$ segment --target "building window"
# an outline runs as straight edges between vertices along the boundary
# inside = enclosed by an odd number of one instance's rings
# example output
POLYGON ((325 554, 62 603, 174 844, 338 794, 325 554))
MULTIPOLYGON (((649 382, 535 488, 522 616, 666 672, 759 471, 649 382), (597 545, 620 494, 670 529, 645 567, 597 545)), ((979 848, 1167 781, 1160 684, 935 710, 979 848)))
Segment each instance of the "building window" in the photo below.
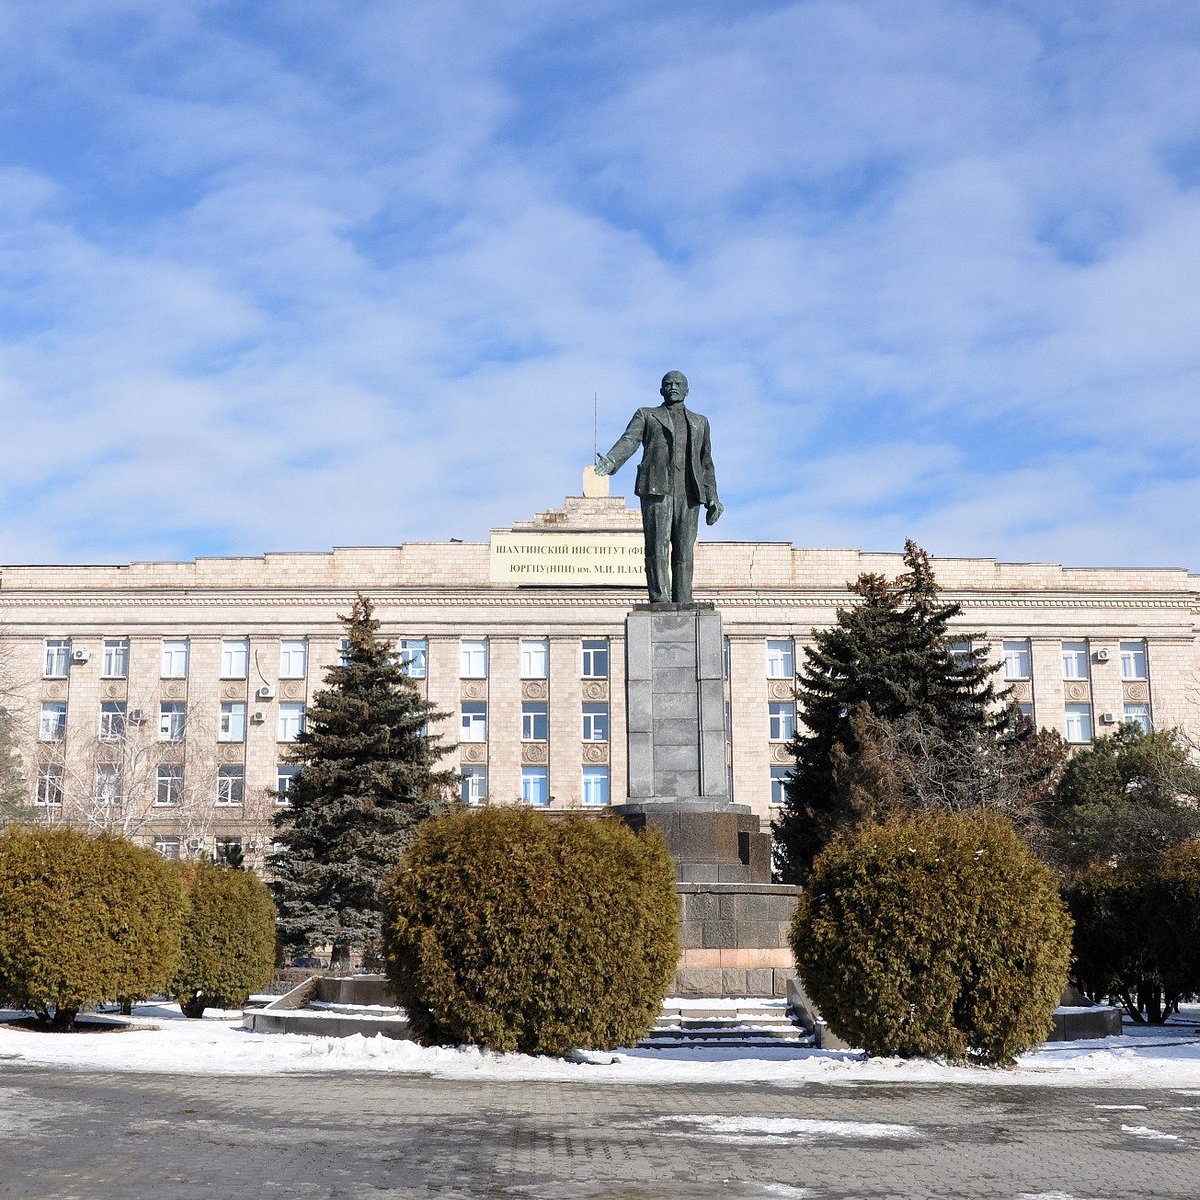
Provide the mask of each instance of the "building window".
POLYGON ((102 675, 109 678, 124 678, 128 677, 130 643, 128 638, 104 639, 103 646, 102 675))
POLYGON ((98 765, 96 769, 95 791, 97 802, 110 807, 118 807, 122 803, 123 795, 123 770, 120 764, 105 763, 98 765))
POLYGON ((298 702, 284 702, 279 704, 277 741, 288 742, 296 740, 304 730, 305 716, 305 704, 298 702))
POLYGON ((214 861, 219 864, 226 865, 231 863, 240 865, 242 861, 242 840, 240 836, 219 836, 214 839, 214 861))
POLYGON ((1088 643, 1084 641, 1063 642, 1061 648, 1064 680, 1085 680, 1090 677, 1089 664, 1088 643))
POLYGON ((244 801, 245 773, 244 768, 241 764, 221 764, 218 769, 217 790, 217 797, 216 801, 218 805, 241 805, 244 801))
POLYGON ((1124 723, 1137 725, 1147 735, 1152 732, 1152 725, 1150 713, 1150 707, 1148 703, 1124 703, 1123 718, 1124 723))
POLYGON ((582 644, 582 678, 608 678, 610 673, 609 666, 609 639, 583 639, 582 644))
POLYGON ((427 665, 428 643, 426 639, 402 639, 399 645, 399 665, 402 672, 406 677, 423 679, 427 677, 427 665))
POLYGON ((162 653, 161 674, 162 678, 186 678, 188 673, 189 643, 188 639, 171 639, 162 641, 162 653))
POLYGON ((549 646, 548 639, 522 639, 520 645, 521 677, 525 679, 543 679, 549 676, 549 646))
POLYGON ((586 742, 607 742, 609 738, 609 706, 605 703, 584 703, 582 711, 582 740, 586 742))
POLYGON ((98 735, 101 741, 119 741, 125 738, 127 718, 125 702, 101 702, 100 710, 98 735))
POLYGON ((179 837, 165 836, 155 836, 154 843, 154 852, 163 858, 172 861, 176 861, 180 859, 181 846, 179 837))
POLYGON ((794 645, 792 639, 768 639, 766 644, 767 652, 767 677, 773 679, 793 679, 795 674, 794 667, 794 645))
POLYGON ((973 665, 972 654, 972 644, 970 640, 954 640, 949 643, 950 652, 958 669, 962 670, 973 665))
POLYGON ((1147 664, 1147 650, 1145 641, 1121 641, 1120 646, 1122 680, 1144 680, 1148 679, 1147 664))
POLYGON ((65 738, 67 714, 67 706, 65 702, 44 702, 41 707, 39 737, 40 741, 57 741, 65 738))
POLYGON ((786 788, 791 768, 784 766, 771 766, 770 771, 770 806, 775 807, 781 807, 786 801, 786 788))
POLYGON ((350 646, 350 639, 341 639, 339 645, 339 667, 344 668, 349 666, 351 661, 350 646))
POLYGON ((246 704, 242 702, 223 702, 220 706, 218 741, 227 742, 241 742, 245 740, 246 720, 246 704))
POLYGON ((723 679, 727 681, 731 678, 731 644, 730 639, 727 635, 722 638, 722 665, 723 679))
POLYGON ((487 706, 485 702, 464 702, 461 707, 461 718, 460 741, 465 742, 485 742, 487 738, 487 706))
POLYGON ((51 807, 60 807, 63 801, 64 787, 64 766, 57 764, 43 764, 38 769, 36 780, 35 802, 38 806, 51 807))
POLYGON ((488 674, 488 642, 486 638, 460 639, 460 678, 486 678, 488 674))
POLYGON ((543 702, 524 702, 522 706, 522 741, 548 741, 548 705, 543 702))
POLYGON ((221 646, 221 677, 227 679, 243 679, 248 677, 249 655, 249 639, 223 639, 221 646))
POLYGON ((164 763, 157 766, 155 804, 161 806, 174 806, 182 803, 184 775, 184 769, 182 764, 164 763))
POLYGON ((537 766, 524 766, 522 770, 521 785, 523 802, 535 806, 546 806, 549 802, 548 777, 548 768, 537 766))
POLYGON ((276 770, 276 803, 280 805, 286 805, 290 803, 289 795, 294 781, 300 770, 299 764, 278 764, 276 770))
POLYGON ((1090 742, 1093 736, 1092 727, 1092 713, 1090 703, 1068 703, 1065 707, 1065 724, 1066 740, 1073 744, 1081 744, 1090 742))
POLYGON ((609 770, 608 766, 584 766, 582 778, 582 803, 586 806, 604 806, 608 804, 610 799, 609 770))
POLYGON ((795 735, 795 706, 793 702, 769 702, 769 736, 771 741, 788 741, 795 735))
POLYGON ((162 702, 160 706, 160 717, 159 734, 160 740, 175 741, 181 740, 185 737, 186 715, 186 705, 182 702, 162 702))
POLYGON ((1007 640, 1003 642, 1004 679, 1009 680, 1026 680, 1032 678, 1031 667, 1031 654, 1029 640, 1007 640))
POLYGON ((307 641, 303 639, 286 639, 280 641, 280 656, 279 675, 280 679, 292 678, 296 679, 305 678, 307 671, 307 641))
POLYGON ((1034 725, 1034 706, 1032 702, 1018 702, 1016 706, 1023 719, 1027 721, 1030 725, 1034 725))
POLYGON ((44 667, 44 676, 48 678, 66 678, 69 670, 71 643, 70 639, 46 639, 45 644, 44 667))
POLYGON ((478 806, 485 803, 487 795, 487 768, 483 766, 464 766, 459 769, 461 774, 460 791, 462 802, 469 806, 478 806))

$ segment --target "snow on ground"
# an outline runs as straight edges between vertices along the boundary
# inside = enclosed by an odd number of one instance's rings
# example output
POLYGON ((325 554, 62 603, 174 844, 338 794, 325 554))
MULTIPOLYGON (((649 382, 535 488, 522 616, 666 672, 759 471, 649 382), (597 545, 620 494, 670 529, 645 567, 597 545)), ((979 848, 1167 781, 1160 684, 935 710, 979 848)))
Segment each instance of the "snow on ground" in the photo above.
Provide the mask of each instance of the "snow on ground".
MULTIPOLYGON (((828 1051, 790 1047, 629 1049, 613 1053, 580 1053, 561 1059, 496 1054, 471 1048, 422 1048, 410 1042, 357 1035, 348 1038, 255 1033, 242 1029, 239 1012, 208 1012, 202 1021, 184 1020, 176 1004, 150 1003, 136 1006, 130 1030, 52 1034, 0 1025, 0 1071, 6 1063, 111 1071, 232 1075, 259 1075, 277 1073, 384 1072, 464 1079, 584 1081, 590 1083, 747 1083, 793 1087, 811 1082, 846 1085, 869 1082, 1173 1088, 1200 1098, 1200 1006, 1187 1007, 1169 1026, 1154 1029, 1127 1025, 1124 1037, 1050 1044, 1023 1056, 1011 1070, 957 1067, 934 1061, 870 1058, 858 1052, 828 1051)), ((729 1136, 800 1136, 800 1131, 730 1130, 729 1136)), ((1154 1132, 1130 1125, 1131 1137, 1150 1139, 1154 1132)), ((21 1014, 0 1011, 0 1022, 21 1014)))

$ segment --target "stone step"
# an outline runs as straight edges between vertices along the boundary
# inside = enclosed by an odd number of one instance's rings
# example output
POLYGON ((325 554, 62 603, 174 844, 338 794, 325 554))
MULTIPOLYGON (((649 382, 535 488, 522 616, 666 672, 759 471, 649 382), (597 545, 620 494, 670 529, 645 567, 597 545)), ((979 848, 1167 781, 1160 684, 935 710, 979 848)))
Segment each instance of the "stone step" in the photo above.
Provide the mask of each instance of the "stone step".
POLYGON ((768 1029, 787 1029, 795 1027, 793 1022, 787 1018, 765 1017, 756 1019, 750 1018, 724 1020, 716 1018, 689 1018, 661 1017, 656 1019, 655 1028, 687 1030, 700 1029, 740 1029, 750 1027, 768 1029))
POLYGON ((731 1028, 653 1029, 643 1040, 643 1044, 659 1044, 670 1041, 707 1042, 723 1044, 751 1039, 765 1044, 805 1040, 811 1036, 806 1031, 796 1026, 773 1029, 749 1026, 740 1026, 731 1028))
POLYGON ((640 1044, 644 1047, 693 1047, 707 1045, 729 1048, 750 1048, 776 1045, 801 1046, 812 1044, 811 1033, 796 1021, 786 1001, 749 999, 731 1004, 700 1000, 690 1003, 673 998, 665 1002, 652 1030, 640 1044))

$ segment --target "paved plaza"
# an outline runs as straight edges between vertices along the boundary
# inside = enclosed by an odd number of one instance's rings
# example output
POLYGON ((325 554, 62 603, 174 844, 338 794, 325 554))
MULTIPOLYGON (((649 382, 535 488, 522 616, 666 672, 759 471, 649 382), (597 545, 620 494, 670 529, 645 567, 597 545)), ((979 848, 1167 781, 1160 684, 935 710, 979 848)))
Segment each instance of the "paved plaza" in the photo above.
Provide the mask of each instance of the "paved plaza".
POLYGON ((250 1079, 50 1070, 0 1063, 0 1196, 45 1200, 179 1200, 273 1196, 386 1200, 394 1197, 672 1200, 773 1197, 1070 1197, 1087 1200, 1200 1196, 1200 1092, 928 1085, 689 1086, 466 1082, 409 1076, 273 1076, 250 1079))

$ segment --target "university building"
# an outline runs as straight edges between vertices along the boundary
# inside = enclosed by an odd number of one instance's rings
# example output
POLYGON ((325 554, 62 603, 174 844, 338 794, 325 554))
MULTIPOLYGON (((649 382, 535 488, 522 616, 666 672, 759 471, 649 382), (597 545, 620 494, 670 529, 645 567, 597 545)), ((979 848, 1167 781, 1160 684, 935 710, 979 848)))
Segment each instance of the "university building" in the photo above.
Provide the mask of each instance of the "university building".
MULTIPOLYGON (((469 804, 522 802, 554 809, 597 808, 626 799, 624 621, 632 606, 645 600, 640 513, 588 471, 582 497, 493 532, 487 543, 431 543, 114 566, 9 566, 0 571, 0 666, 29 780, 28 802, 42 820, 115 829, 170 856, 225 855, 236 843, 249 865, 260 866, 271 842, 271 818, 293 775, 287 749, 304 725, 306 707, 342 651, 341 622, 359 592, 371 598, 384 635, 395 641, 407 672, 447 719, 438 725, 469 804)), ((987 646, 1014 698, 1034 720, 1081 745, 1129 720, 1148 728, 1178 726, 1200 739, 1197 624, 1200 619, 1200 577, 1182 569, 1082 569, 981 559, 938 559, 934 565, 946 599, 963 605, 962 633, 987 646)), ((793 678, 813 629, 827 625, 850 599, 845 586, 865 570, 894 576, 903 569, 899 554, 799 548, 784 542, 705 542, 696 548, 696 600, 714 602, 724 621, 728 774, 733 798, 767 820, 781 800, 795 718, 793 678)))

